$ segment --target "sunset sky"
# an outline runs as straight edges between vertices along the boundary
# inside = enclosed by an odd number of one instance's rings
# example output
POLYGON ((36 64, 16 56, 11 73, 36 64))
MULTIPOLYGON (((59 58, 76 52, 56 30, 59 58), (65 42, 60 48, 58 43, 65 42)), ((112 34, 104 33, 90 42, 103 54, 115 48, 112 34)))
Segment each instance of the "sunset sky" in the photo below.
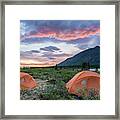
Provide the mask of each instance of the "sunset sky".
POLYGON ((100 21, 98 20, 21 20, 20 23, 20 61, 21 67, 23 66, 36 67, 42 67, 53 66, 63 61, 68 58, 73 56, 78 53, 87 49, 95 47, 100 45, 100 21))

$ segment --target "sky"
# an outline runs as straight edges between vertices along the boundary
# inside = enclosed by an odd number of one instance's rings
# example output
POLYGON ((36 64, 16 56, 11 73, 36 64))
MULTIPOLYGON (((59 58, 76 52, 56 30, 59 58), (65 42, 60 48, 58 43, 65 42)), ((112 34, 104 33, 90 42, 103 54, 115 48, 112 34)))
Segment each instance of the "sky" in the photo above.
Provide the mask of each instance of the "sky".
POLYGON ((94 48, 96 46, 100 46, 100 21, 98 20, 20 20, 20 66, 23 67, 43 67, 54 66, 67 59, 85 50, 90 48, 94 48))

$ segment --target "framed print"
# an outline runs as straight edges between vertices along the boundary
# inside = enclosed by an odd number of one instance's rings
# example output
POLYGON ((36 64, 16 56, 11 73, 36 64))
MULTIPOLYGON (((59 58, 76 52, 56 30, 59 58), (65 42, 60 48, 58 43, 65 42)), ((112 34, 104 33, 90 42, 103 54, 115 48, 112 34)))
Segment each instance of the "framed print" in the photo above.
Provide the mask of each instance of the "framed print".
POLYGON ((71 0, 67 1, 8 1, 1 2, 2 7, 1 18, 1 58, 1 118, 6 119, 61 119, 101 119, 119 119, 119 76, 118 62, 119 53, 118 55, 119 47, 119 2, 110 0, 98 1, 74 1, 71 0))

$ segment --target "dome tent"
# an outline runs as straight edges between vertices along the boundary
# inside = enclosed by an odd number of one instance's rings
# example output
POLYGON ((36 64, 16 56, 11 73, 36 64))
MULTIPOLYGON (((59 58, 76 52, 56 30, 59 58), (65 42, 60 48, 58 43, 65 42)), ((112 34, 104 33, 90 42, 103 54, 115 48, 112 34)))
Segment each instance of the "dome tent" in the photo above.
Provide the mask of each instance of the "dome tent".
POLYGON ((72 79, 67 82, 69 83, 66 83, 66 87, 69 93, 71 93, 79 96, 81 94, 78 92, 76 92, 80 89, 86 88, 88 90, 92 89, 99 90, 100 88, 100 75, 98 73, 90 71, 83 71, 78 73, 72 78, 72 79))
POLYGON ((26 90, 27 89, 31 89, 37 86, 37 83, 36 82, 31 75, 27 74, 29 73, 20 72, 20 88, 26 90))

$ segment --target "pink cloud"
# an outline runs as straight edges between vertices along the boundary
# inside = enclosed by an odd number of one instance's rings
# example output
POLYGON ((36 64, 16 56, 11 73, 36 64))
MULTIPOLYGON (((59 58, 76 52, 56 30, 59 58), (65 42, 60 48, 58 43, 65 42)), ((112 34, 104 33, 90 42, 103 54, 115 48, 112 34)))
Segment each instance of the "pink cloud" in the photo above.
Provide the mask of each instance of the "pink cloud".
POLYGON ((21 40, 23 40, 27 38, 41 38, 48 37, 55 38, 59 40, 69 41, 82 38, 89 37, 91 35, 99 34, 100 32, 100 28, 85 28, 87 29, 82 29, 65 32, 63 31, 54 31, 40 32, 36 32, 38 33, 28 35, 21 38, 21 40))

